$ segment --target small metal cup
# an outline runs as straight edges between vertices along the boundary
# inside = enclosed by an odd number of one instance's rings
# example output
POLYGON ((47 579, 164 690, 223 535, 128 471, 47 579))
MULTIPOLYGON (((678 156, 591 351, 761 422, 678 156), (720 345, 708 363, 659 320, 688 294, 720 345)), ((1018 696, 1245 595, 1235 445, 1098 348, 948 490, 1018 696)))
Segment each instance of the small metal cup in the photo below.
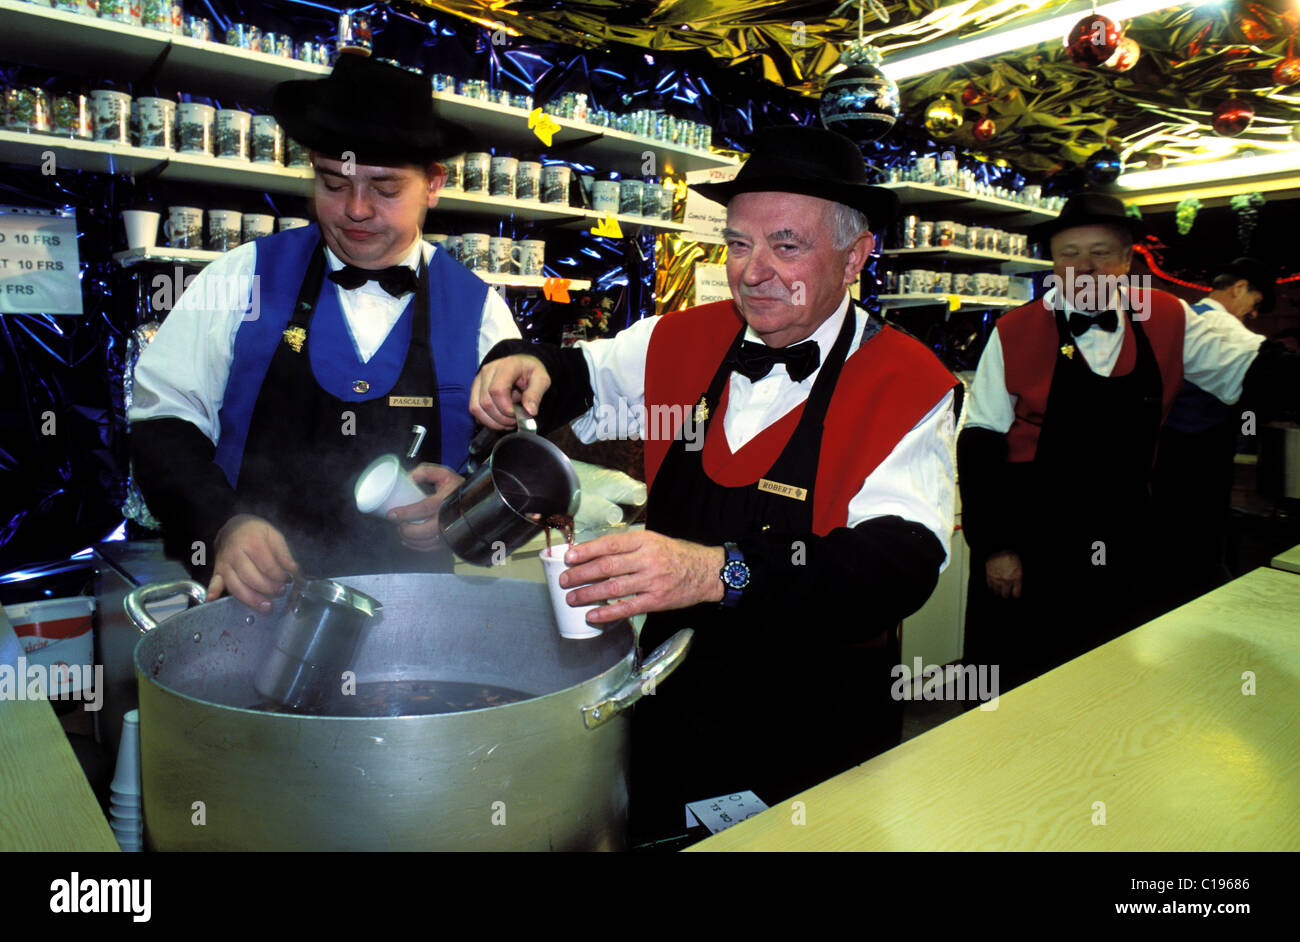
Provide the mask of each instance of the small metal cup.
POLYGON ((379 601, 357 590, 329 580, 312 580, 295 588, 296 596, 282 617, 275 644, 256 679, 254 688, 265 698, 296 712, 319 712, 342 693, 342 673, 351 666, 366 630, 383 610, 379 601))

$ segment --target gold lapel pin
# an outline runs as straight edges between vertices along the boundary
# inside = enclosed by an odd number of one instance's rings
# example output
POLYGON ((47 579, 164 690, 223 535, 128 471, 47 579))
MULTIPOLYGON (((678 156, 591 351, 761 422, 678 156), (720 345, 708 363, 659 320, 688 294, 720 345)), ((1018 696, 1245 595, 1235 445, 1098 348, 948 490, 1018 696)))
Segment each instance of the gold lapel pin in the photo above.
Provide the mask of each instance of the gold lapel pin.
POLYGON ((699 402, 695 407, 694 412, 694 420, 697 424, 706 422, 709 416, 709 411, 706 397, 702 396, 699 402))
POLYGON ((307 333, 304 328, 297 326, 286 328, 283 333, 283 340, 292 348, 295 353, 300 353, 306 338, 307 333))
POLYGON ((1073 344, 1065 344, 1060 349, 1061 353, 1071 360, 1076 348, 1073 344))

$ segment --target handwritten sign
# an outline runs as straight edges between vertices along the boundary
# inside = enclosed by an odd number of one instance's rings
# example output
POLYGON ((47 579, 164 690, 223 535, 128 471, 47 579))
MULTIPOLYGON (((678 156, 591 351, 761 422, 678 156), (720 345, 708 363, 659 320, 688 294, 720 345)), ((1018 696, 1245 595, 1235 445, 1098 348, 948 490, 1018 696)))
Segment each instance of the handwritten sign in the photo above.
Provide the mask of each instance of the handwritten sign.
POLYGON ((593 235, 617 239, 622 237, 621 227, 613 214, 607 214, 600 218, 596 226, 592 227, 590 231, 593 235))
POLYGON ((698 823, 704 825, 711 834, 715 834, 760 813, 769 807, 751 791, 746 791, 692 803, 686 805, 686 825, 688 829, 698 823))
MULTIPOLYGON (((684 223, 691 231, 682 237, 699 241, 720 244, 724 241, 721 234, 726 222, 726 210, 724 205, 706 198, 688 187, 685 209, 684 223)), ((713 168, 704 170, 690 171, 686 174, 688 185, 729 182, 738 173, 738 168, 713 168)))
POLYGON ((543 283, 543 293, 546 300, 558 303, 570 303, 569 287, 571 282, 569 278, 549 277, 543 283))
POLYGON ((552 146, 554 134, 560 130, 560 125, 549 115, 543 112, 541 108, 534 108, 528 116, 528 127, 533 130, 536 137, 547 147, 552 146))
POLYGON ((695 266, 695 304, 700 305, 722 300, 730 300, 732 296, 726 273, 725 265, 721 264, 698 262, 695 266))
POLYGON ((0 205, 0 313, 39 313, 79 315, 83 313, 75 214, 73 210, 48 210, 0 205))

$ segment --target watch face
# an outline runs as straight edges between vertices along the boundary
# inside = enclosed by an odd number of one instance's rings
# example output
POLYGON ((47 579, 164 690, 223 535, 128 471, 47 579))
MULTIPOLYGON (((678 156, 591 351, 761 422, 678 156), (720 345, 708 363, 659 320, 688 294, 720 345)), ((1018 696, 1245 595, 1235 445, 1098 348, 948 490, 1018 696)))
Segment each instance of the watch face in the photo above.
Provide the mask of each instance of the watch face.
POLYGON ((750 582, 750 573, 747 565, 740 561, 732 561, 725 564, 722 571, 723 580, 728 587, 735 589, 744 589, 750 582))

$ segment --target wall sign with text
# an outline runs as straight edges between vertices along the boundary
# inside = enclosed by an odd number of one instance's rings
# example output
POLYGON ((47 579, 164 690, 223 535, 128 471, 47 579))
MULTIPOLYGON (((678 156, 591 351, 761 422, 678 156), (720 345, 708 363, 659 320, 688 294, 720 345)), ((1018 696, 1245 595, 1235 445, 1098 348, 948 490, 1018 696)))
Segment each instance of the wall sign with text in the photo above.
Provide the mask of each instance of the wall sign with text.
POLYGON ((75 209, 52 210, 0 205, 0 313, 40 314, 83 314, 75 209))

